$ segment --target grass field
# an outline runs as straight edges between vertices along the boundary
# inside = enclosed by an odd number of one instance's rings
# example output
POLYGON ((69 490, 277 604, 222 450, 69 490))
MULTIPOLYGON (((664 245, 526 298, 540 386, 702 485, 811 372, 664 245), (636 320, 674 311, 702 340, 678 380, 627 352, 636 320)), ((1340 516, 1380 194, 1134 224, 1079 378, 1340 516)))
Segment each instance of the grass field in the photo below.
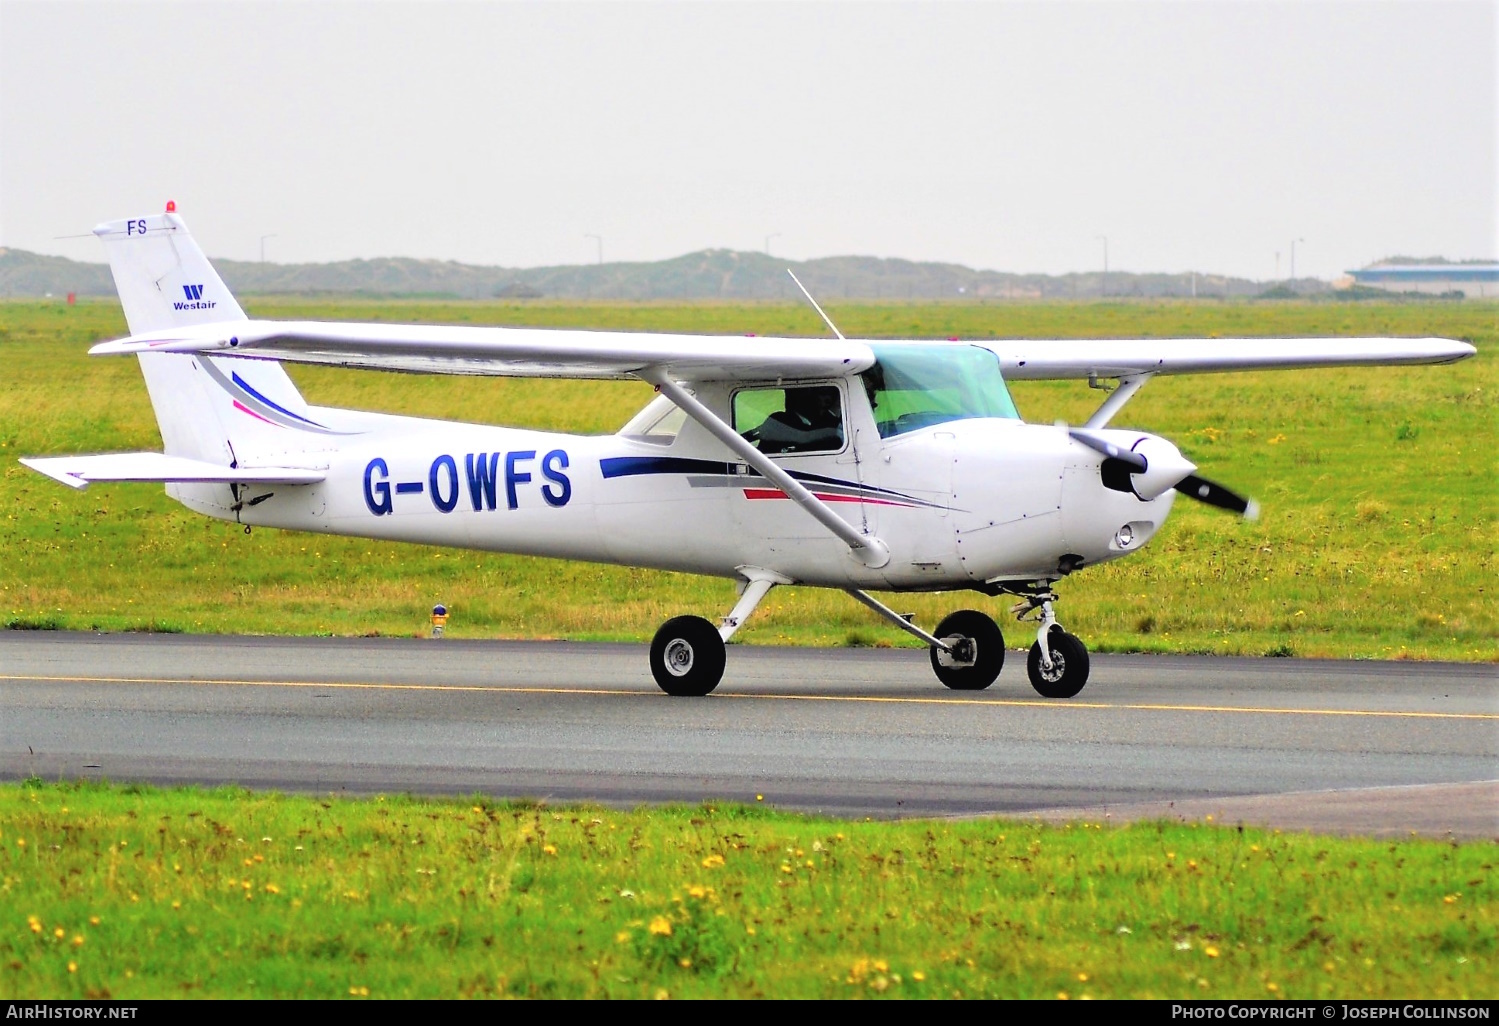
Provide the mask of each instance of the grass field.
POLYGON ((734 806, 638 811, 387 798, 361 801, 29 781, 0 788, 0 999, 585 997, 1421 998, 1492 999, 1499 981, 1494 845, 1339 839, 1201 824, 1054 827, 992 820, 881 823, 829 821, 734 806))
MULTIPOLYGON (((851 304, 830 310, 846 334, 873 337, 1443 335, 1477 343, 1479 356, 1454 366, 1181 377, 1152 381, 1118 420, 1172 437, 1208 476, 1260 498, 1265 516, 1252 524, 1184 502, 1142 555, 1064 580, 1058 616, 1096 650, 1475 660, 1499 660, 1499 631, 1493 597, 1499 481, 1499 304, 1480 302, 1111 302, 1102 304, 851 304)), ((689 611, 717 619, 733 602, 730 582, 650 572, 263 530, 253 533, 187 513, 150 485, 116 485, 73 493, 15 464, 14 456, 160 448, 155 423, 134 360, 87 358, 89 343, 126 332, 115 303, 8 302, 0 305, 0 621, 11 627, 360 635, 421 633, 435 601, 449 605, 451 636, 647 639, 664 618, 689 611)), ((445 378, 294 367, 298 381, 312 402, 590 433, 616 430, 650 395, 644 384, 445 378)), ((821 335, 816 315, 800 306, 772 304, 620 305, 254 299, 246 305, 257 316, 821 335)), ((751 644, 907 644, 908 639, 841 594, 791 588, 775 591, 735 640, 751 644)), ((1073 383, 1017 383, 1014 395, 1027 419, 1081 421, 1101 395, 1073 383)), ((899 599, 928 625, 953 608, 972 606, 1000 614, 1002 604, 970 594, 899 599)))

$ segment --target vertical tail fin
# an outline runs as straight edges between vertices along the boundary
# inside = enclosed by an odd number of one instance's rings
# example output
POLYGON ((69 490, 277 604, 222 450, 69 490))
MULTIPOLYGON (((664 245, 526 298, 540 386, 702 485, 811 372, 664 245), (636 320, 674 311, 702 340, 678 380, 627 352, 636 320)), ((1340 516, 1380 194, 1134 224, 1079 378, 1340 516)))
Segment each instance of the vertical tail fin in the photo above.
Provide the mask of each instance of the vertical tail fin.
MULTIPOLYGON (((138 357, 167 453, 227 466, 254 465, 274 456, 327 447, 313 435, 329 435, 309 418, 307 404, 283 368, 272 361, 220 360, 192 354, 149 353, 138 357)), ((170 204, 165 214, 108 222, 93 229, 104 244, 129 328, 132 335, 182 326, 244 320, 244 313, 170 204)), ((171 489, 222 487, 173 485, 171 489)))
POLYGON ((131 334, 137 334, 195 324, 244 320, 244 313, 169 204, 169 213, 110 222, 97 226, 93 233, 103 241, 131 334))

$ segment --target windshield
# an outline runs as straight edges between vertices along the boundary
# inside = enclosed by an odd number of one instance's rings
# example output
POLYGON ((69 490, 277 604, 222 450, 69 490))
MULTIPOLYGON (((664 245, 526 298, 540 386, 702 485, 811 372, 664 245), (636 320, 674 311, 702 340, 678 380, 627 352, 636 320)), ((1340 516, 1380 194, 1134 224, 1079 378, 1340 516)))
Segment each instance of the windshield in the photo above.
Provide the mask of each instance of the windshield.
POLYGON ((944 422, 975 418, 1020 418, 1003 380, 997 356, 991 351, 974 346, 916 345, 873 345, 877 363, 861 375, 871 403, 880 437, 887 438, 944 422))

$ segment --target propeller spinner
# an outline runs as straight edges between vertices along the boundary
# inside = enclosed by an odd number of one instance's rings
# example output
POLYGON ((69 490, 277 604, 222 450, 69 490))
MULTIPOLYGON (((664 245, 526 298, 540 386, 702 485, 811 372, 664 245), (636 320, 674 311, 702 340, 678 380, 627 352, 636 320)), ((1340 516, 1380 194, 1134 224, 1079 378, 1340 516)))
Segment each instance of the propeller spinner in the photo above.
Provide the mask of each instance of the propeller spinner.
POLYGON ((1195 500, 1235 513, 1253 521, 1259 514, 1258 503, 1196 473, 1196 466, 1185 458, 1173 444, 1156 436, 1141 435, 1128 450, 1113 439, 1099 432, 1075 428, 1069 430, 1070 438, 1106 456, 1101 471, 1104 485, 1115 490, 1131 492, 1147 502, 1171 488, 1195 500))

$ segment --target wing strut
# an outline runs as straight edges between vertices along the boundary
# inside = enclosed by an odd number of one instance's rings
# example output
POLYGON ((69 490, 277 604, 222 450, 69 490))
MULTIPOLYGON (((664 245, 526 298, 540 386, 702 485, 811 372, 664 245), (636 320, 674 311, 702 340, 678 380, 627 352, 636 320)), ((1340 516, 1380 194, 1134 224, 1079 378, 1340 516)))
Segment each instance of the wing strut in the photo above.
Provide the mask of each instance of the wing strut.
POLYGON ((945 652, 951 652, 953 647, 951 643, 938 638, 922 629, 903 616, 897 613, 862 590, 850 588, 845 591, 860 602, 887 619, 896 626, 933 647, 945 652))
POLYGON ((767 457, 661 370, 648 368, 638 372, 639 376, 654 385, 673 402, 765 478, 776 486, 848 546, 853 556, 866 566, 876 569, 887 564, 890 558, 889 548, 875 536, 863 534, 842 518, 781 467, 767 457))
POLYGON ((1097 429, 1105 427, 1112 418, 1144 385, 1153 375, 1149 373, 1120 376, 1117 386, 1085 423, 1084 428, 1097 429))

